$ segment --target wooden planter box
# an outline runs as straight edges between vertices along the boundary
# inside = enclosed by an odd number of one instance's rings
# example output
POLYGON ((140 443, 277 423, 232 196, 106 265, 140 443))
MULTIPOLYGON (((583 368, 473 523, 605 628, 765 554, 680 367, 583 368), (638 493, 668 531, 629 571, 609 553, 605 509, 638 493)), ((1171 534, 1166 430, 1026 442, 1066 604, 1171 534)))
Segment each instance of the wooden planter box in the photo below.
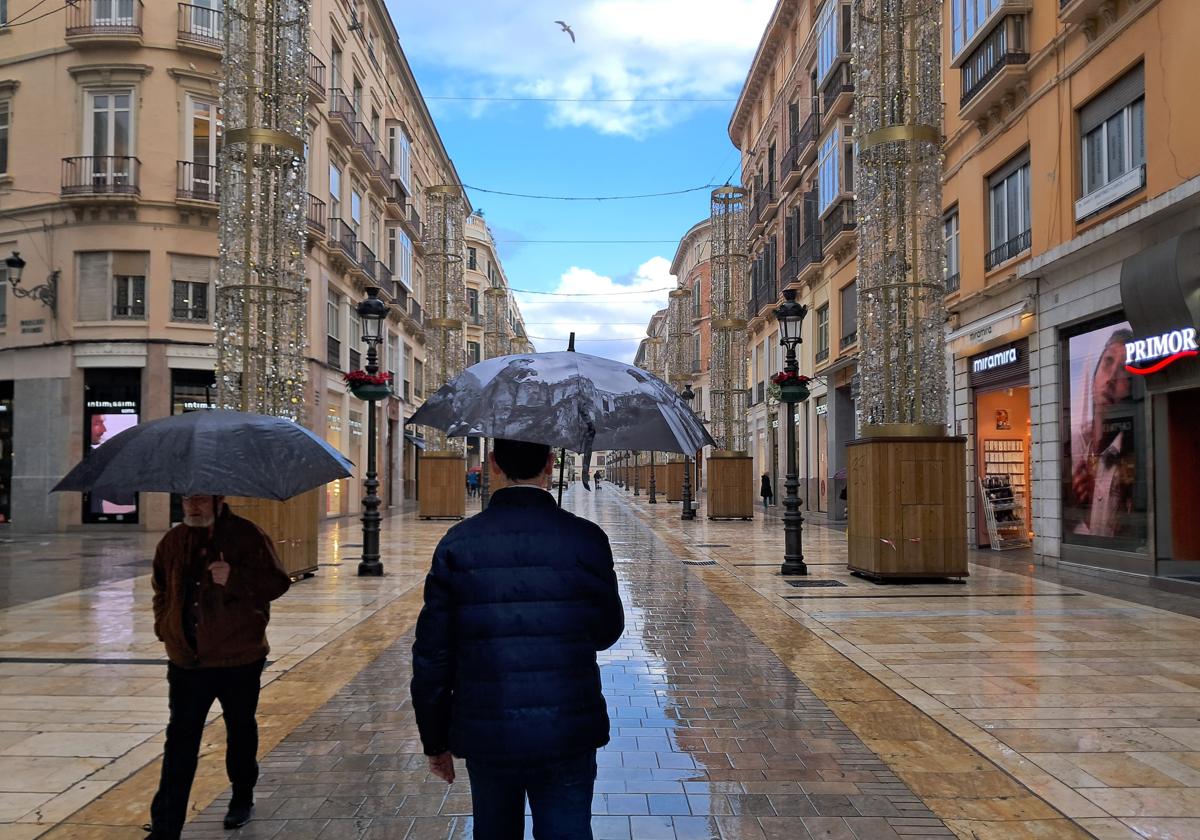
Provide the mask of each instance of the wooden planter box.
POLYGON ((670 502, 682 501, 683 493, 682 494, 684 471, 685 464, 681 461, 673 461, 666 464, 664 469, 666 498, 670 502))
POLYGON ((465 517, 466 497, 465 483, 466 461, 464 457, 455 454, 423 453, 420 460, 418 516, 423 519, 461 519, 465 517))
POLYGON ((319 487, 283 502, 256 498, 230 497, 226 500, 233 512, 255 523, 274 541, 277 554, 286 572, 294 578, 313 575, 318 569, 318 528, 321 518, 320 506, 321 492, 319 487))
POLYGON ((848 443, 848 568, 874 578, 967 577, 966 492, 965 437, 922 438, 864 438, 848 443))
POLYGON ((733 455, 712 455, 707 462, 708 473, 707 488, 707 515, 709 519, 753 519, 755 482, 753 476, 753 461, 749 456, 733 455))

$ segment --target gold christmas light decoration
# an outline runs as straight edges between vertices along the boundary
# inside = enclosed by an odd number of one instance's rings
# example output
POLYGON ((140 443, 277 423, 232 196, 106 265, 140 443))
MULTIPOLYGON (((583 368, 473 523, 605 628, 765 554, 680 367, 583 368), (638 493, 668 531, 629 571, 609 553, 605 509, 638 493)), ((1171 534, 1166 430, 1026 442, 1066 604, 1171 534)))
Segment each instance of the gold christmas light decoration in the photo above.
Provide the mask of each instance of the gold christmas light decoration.
MULTIPOLYGON (((462 370, 466 363, 463 325, 465 314, 464 247, 465 205, 460 190, 450 186, 433 186, 425 191, 428 223, 426 230, 426 307, 427 317, 425 321, 427 393, 434 393, 462 370)), ((461 438, 449 438, 440 430, 429 429, 427 448, 433 452, 465 456, 465 441, 461 438)))
POLYGON ((742 316, 747 296, 748 238, 748 212, 747 193, 743 188, 726 186, 713 190, 711 198, 711 369, 709 394, 712 417, 711 433, 721 453, 745 455, 747 449, 747 359, 746 321, 742 316))

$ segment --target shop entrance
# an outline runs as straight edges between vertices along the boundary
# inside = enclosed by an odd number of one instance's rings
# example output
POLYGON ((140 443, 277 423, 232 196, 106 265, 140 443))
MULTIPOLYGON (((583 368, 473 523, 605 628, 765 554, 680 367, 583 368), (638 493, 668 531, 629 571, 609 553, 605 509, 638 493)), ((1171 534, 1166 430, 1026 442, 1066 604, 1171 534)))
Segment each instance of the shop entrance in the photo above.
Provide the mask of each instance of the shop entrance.
POLYGON ((1013 547, 1031 541, 1031 454, 1032 434, 1029 391, 1027 384, 987 391, 975 391, 976 437, 976 527, 979 547, 1013 547))
POLYGON ((1195 514, 1200 508, 1200 493, 1195 478, 1194 466, 1200 463, 1200 436, 1196 432, 1196 419, 1200 414, 1200 388, 1167 394, 1170 459, 1171 560, 1200 562, 1200 518, 1195 514))

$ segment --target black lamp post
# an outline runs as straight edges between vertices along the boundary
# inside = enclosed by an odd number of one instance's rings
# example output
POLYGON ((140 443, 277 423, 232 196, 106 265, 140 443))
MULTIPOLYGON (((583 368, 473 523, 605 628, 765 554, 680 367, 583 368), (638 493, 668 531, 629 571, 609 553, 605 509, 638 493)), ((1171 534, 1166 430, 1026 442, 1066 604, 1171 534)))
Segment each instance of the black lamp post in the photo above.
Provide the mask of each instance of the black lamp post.
POLYGON ((656 491, 655 460, 655 454, 653 450, 649 452, 649 495, 648 504, 657 504, 656 491))
MULTIPOLYGON (((377 401, 381 395, 374 395, 368 398, 368 460, 364 483, 365 494, 362 501, 363 545, 362 557, 358 569, 358 576, 380 576, 384 573, 379 552, 380 523, 377 469, 377 401)), ((378 297, 379 289, 371 286, 367 291, 367 298, 359 303, 356 310, 362 321, 363 340, 367 345, 366 374, 375 375, 379 373, 378 348, 383 336, 383 326, 388 314, 388 305, 378 297)), ((381 389, 385 396, 387 389, 381 389)))
POLYGON ((19 252, 13 251, 11 256, 5 259, 5 267, 8 281, 11 285, 14 296, 20 298, 32 298, 40 302, 50 310, 52 315, 56 317, 57 290, 60 272, 56 270, 51 273, 47 283, 24 289, 20 284, 26 263, 20 256, 19 252))
MULTIPOLYGON (((787 455, 786 492, 783 502, 785 510, 783 515, 785 538, 784 562, 781 567, 781 575, 808 575, 802 552, 802 528, 803 518, 799 508, 801 501, 797 494, 799 486, 797 462, 797 446, 795 425, 796 397, 785 391, 781 398, 787 404, 787 426, 786 435, 787 455)), ((786 349, 784 372, 798 374, 797 346, 801 343, 801 329, 808 308, 796 302, 796 290, 787 288, 783 293, 785 300, 774 312, 780 329, 780 343, 786 349)))
POLYGON ((640 486, 639 463, 638 465, 639 455, 638 451, 633 451, 633 484, 634 490, 633 494, 635 497, 640 496, 640 486))
MULTIPOLYGON (((692 468, 692 461, 690 455, 684 453, 684 470, 682 482, 682 505, 681 520, 690 521, 695 519, 695 512, 693 508, 691 476, 692 468)), ((679 396, 690 405, 695 396, 688 382, 679 396)))

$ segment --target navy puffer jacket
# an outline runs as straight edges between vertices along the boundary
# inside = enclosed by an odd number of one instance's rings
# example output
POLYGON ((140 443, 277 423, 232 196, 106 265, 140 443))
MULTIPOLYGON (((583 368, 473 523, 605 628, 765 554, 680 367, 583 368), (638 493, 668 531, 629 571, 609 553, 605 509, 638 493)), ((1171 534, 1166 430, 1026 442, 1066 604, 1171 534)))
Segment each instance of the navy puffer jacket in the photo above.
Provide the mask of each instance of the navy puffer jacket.
POLYGON ((425 754, 436 755, 449 750, 458 757, 503 759, 565 756, 598 748, 609 742, 609 722, 595 653, 616 644, 625 625, 608 538, 599 526, 559 509, 549 493, 533 487, 510 487, 494 493, 487 510, 453 527, 438 544, 425 585, 425 604, 417 623, 413 662, 412 699, 425 754))

